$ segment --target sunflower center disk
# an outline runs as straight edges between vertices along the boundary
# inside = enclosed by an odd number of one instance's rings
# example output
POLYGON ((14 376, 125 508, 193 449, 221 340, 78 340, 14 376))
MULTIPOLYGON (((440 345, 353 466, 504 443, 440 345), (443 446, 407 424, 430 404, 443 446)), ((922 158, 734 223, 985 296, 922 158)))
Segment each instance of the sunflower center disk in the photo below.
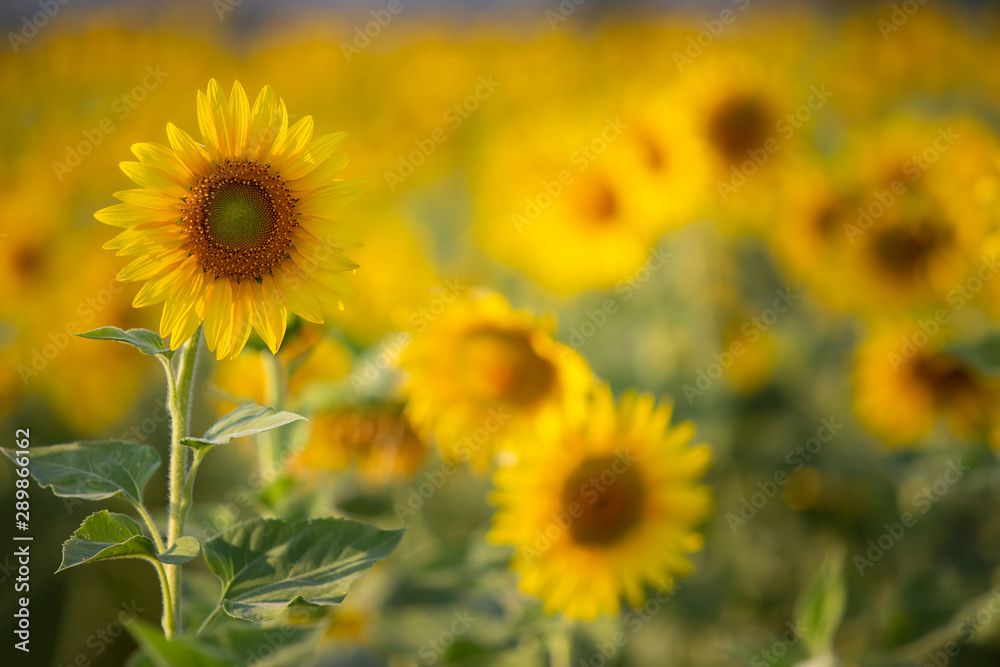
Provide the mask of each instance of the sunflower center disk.
POLYGON ((188 236, 190 250, 200 261, 205 270, 217 277, 224 276, 238 281, 261 278, 270 273, 285 259, 288 248, 292 245, 293 231, 296 225, 293 200, 282 180, 265 165, 242 158, 226 160, 191 189, 183 215, 184 233, 188 236))
POLYGON ((641 476, 628 461, 620 457, 608 456, 591 458, 584 461, 568 477, 564 486, 561 499, 564 511, 574 518, 569 527, 570 536, 575 544, 587 546, 606 547, 614 545, 641 521, 646 494, 646 488, 641 476))
POLYGON ((524 333, 485 329, 467 333, 459 350, 460 370, 464 384, 471 394, 485 401, 499 401, 520 405, 532 404, 547 393, 553 380, 553 368, 550 362, 538 355, 524 333))

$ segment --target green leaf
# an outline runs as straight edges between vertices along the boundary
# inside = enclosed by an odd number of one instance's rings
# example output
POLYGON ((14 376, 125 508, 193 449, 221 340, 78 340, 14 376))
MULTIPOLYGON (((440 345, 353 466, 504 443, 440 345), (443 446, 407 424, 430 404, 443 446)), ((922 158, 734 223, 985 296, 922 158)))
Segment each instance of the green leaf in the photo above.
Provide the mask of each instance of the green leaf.
POLYGON ((197 539, 189 536, 181 537, 163 553, 157 555, 157 559, 163 563, 177 565, 187 562, 195 558, 199 553, 200 549, 200 545, 197 539))
POLYGON ((142 649, 145 660, 134 656, 130 660, 130 664, 140 665, 151 664, 157 667, 176 667, 180 665, 187 667, 230 667, 234 664, 233 657, 226 652, 189 637, 179 637, 169 642, 160 630, 138 619, 136 619, 125 627, 142 649))
MULTIPOLYGON (((152 446, 118 441, 97 441, 93 442, 79 442, 41 447, 32 449, 29 466, 30 473, 41 487, 51 487, 56 496, 96 500, 105 499, 119 494, 127 500, 137 505, 141 503, 143 488, 161 463, 160 456, 152 446)), ((3 449, 4 454, 13 460, 17 454, 15 450, 3 449)))
POLYGON ((103 510, 88 516, 70 538, 62 546, 63 556, 58 572, 82 563, 119 558, 146 558, 151 560, 156 556, 152 540, 144 535, 139 524, 126 515, 114 513, 103 510))
POLYGON ((201 438, 186 438, 182 440, 184 444, 196 449, 218 445, 226 444, 232 439, 254 434, 274 429, 292 422, 306 418, 291 412, 278 412, 274 408, 261 406, 253 403, 249 403, 241 406, 219 419, 201 438))
POLYGON ((815 656, 830 653, 834 637, 840 625, 847 602, 847 591, 843 576, 843 565, 844 557, 843 548, 838 546, 827 553, 821 566, 807 585, 796 604, 797 627, 803 628, 805 644, 809 649, 810 655, 815 656))
POLYGON ((231 616, 252 621, 273 621, 289 606, 300 604, 337 605, 345 598, 351 583, 362 576, 378 561, 387 557, 402 538, 402 530, 385 531, 369 525, 341 519, 328 518, 288 523, 275 519, 254 518, 233 527, 205 543, 203 548, 210 570, 223 581, 222 607, 231 616))
POLYGON ((88 332, 79 334, 80 337, 96 340, 109 340, 130 344, 144 354, 151 355, 163 355, 169 358, 174 353, 156 332, 145 329, 137 328, 126 331, 116 327, 108 327, 99 328, 88 332))

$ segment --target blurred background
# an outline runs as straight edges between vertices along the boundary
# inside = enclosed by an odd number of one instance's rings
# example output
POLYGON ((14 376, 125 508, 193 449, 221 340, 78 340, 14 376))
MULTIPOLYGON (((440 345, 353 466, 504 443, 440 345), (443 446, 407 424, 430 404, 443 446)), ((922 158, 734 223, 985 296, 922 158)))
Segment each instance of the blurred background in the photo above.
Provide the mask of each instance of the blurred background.
MULTIPOLYGON (((768 3, 760 0, 672 3, 606 1, 271 3, 255 0, 144 3, 17 0, 0 7, 6 43, 0 51, 0 403, 5 434, 29 427, 33 446, 116 436, 166 449, 169 433, 161 371, 131 348, 70 336, 103 325, 157 328, 159 309, 132 309, 137 285, 115 282, 124 261, 100 247, 115 233, 92 217, 129 183, 118 167, 136 141, 166 142, 166 122, 195 131, 195 93, 214 77, 226 90, 237 77, 251 94, 270 84, 287 103, 292 120, 311 113, 319 134, 347 130, 348 177, 369 180, 368 194, 340 215, 366 245, 350 254, 362 267, 351 279, 359 291, 324 327, 300 326, 279 353, 288 406, 312 418, 282 436, 305 448, 274 478, 257 475, 253 443, 237 444, 206 464, 196 493, 204 506, 191 523, 203 536, 261 511, 302 517, 330 512, 396 528, 402 523, 394 507, 441 465, 434 451, 410 430, 394 402, 399 351, 441 297, 480 285, 500 292, 516 307, 558 316, 558 339, 578 350, 616 392, 632 387, 675 399, 675 421, 691 419, 715 453, 709 478, 716 504, 692 578, 634 627, 609 618, 574 629, 573 665, 792 665, 809 655, 788 629, 827 553, 841 553, 848 600, 834 645, 843 665, 993 665, 1000 663, 998 583, 1000 399, 998 232, 1000 96, 1000 22, 992 3, 768 3), (608 657, 596 650, 623 627, 630 641, 608 657), (905 512, 915 521, 900 539, 894 530, 905 512)), ((299 619, 293 639, 319 636, 318 665, 547 665, 546 636, 553 628, 536 601, 517 595, 505 550, 487 544, 489 479, 462 471, 407 519, 407 540, 331 614, 299 619), (465 611, 479 619, 444 647, 441 634, 465 611)), ((136 646, 120 624, 135 616, 158 622, 157 582, 143 563, 98 564, 55 575, 62 541, 97 507, 33 492, 32 613, 35 619, 31 665, 123 665, 136 646)), ((269 401, 261 355, 249 348, 232 363, 202 358, 195 432, 241 400, 269 401)), ((13 557, 6 547, 0 558, 4 636, 11 637, 13 557)), ((13 466, 0 465, 1 506, 13 508, 13 466)), ((212 580, 195 572, 190 585, 214 592, 212 580)), ((146 497, 163 497, 163 477, 155 477, 146 497)), ((288 654, 269 664, 313 664, 288 654)))

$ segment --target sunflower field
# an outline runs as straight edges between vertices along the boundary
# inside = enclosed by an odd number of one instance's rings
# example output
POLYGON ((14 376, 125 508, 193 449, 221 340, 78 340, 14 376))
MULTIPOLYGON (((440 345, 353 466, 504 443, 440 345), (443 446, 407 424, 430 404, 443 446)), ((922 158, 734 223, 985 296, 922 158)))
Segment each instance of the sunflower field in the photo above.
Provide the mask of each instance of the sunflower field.
POLYGON ((11 0, 0 11, 6 43, 0 51, 0 329, 0 580, 2 664, 65 667, 533 667, 995 667, 1000 664, 1000 350, 1000 15, 993 3, 847 2, 524 0, 516 2, 348 2, 11 0))

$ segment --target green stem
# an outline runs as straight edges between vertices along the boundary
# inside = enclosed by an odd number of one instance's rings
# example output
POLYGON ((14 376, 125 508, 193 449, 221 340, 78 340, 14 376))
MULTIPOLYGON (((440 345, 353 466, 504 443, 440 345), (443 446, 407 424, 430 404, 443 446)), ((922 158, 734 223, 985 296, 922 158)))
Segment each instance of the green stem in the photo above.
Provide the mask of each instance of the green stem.
POLYGON ((158 573, 160 581, 163 608, 162 625, 166 639, 170 640, 176 630, 174 613, 172 613, 173 607, 173 599, 169 579, 162 563, 154 559, 150 559, 158 573))
MULTIPOLYGON (((281 368, 277 357, 268 351, 262 351, 261 356, 263 368, 264 390, 264 404, 280 411, 283 403, 283 386, 281 368)), ((260 445, 258 449, 258 465, 260 474, 266 479, 270 479, 271 473, 281 456, 280 437, 279 433, 280 429, 275 429, 260 434, 260 445)))
POLYGON ((221 602, 206 619, 202 623, 196 632, 196 636, 200 636, 214 621, 220 614, 223 611, 221 602))
POLYGON ((154 522, 145 507, 141 503, 134 505, 149 529, 155 544, 158 553, 162 554, 166 550, 160 534, 154 522))
POLYGON ((550 667, 570 667, 572 654, 572 626, 568 623, 564 621, 559 623, 552 633, 549 635, 548 642, 549 663, 550 667))
MULTIPOLYGON (((190 415, 190 408, 201 330, 200 326, 190 340, 181 347, 176 380, 170 375, 169 383, 170 387, 169 404, 172 421, 169 479, 169 500, 168 549, 183 535, 185 514, 184 507, 184 489, 187 479, 187 447, 180 443, 188 434, 190 415)), ((183 631, 181 565, 167 565, 166 570, 169 587, 172 593, 172 606, 175 627, 183 631)))
POLYGON ((186 519, 187 515, 193 503, 193 492, 194 484, 197 473, 206 453, 212 448, 208 446, 195 451, 192 462, 187 474, 181 496, 180 519, 182 526, 186 519))

